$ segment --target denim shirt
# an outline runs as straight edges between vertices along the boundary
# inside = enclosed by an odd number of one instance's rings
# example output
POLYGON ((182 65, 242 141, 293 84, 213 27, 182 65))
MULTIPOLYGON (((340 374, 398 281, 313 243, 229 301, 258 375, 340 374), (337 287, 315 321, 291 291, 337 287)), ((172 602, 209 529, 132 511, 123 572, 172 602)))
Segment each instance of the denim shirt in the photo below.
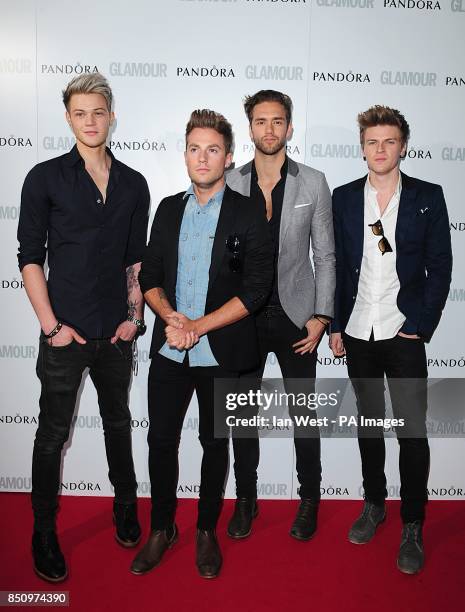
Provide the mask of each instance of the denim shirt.
MULTIPOLYGON (((225 187, 219 191, 203 206, 199 204, 192 184, 183 196, 188 198, 183 217, 179 236, 176 293, 176 310, 191 319, 197 319, 205 314, 205 307, 209 281, 209 272, 213 245, 225 187)), ((189 366, 217 366, 218 364, 211 350, 207 335, 203 335, 197 344, 188 350, 189 366)), ((181 364, 184 360, 187 351, 171 348, 166 341, 158 353, 181 364)))

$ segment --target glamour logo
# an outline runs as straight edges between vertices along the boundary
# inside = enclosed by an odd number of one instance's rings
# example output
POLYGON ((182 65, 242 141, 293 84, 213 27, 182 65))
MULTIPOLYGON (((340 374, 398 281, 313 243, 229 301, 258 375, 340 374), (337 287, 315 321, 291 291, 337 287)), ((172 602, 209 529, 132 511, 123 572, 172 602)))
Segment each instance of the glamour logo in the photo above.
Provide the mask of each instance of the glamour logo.
POLYGON ((0 137, 0 147, 7 147, 11 148, 20 147, 32 147, 32 142, 30 138, 18 137, 12 135, 8 137, 0 137))
POLYGON ((124 63, 118 62, 111 62, 109 66, 109 72, 111 76, 134 77, 140 77, 163 78, 167 77, 167 64, 163 63, 145 62, 128 62, 124 63))
MULTIPOLYGON (((14 277, 11 281, 9 280, 2 280, 2 289, 23 289, 24 285, 23 280, 18 280, 14 277)), ((18 209, 18 215, 19 213, 19 207, 18 209)))
POLYGON ((303 80, 303 67, 299 66, 269 65, 249 65, 245 67, 245 78, 250 79, 285 80, 303 80))
POLYGON ((30 59, 21 57, 14 58, 10 57, 0 58, 0 74, 21 74, 32 73, 32 62, 30 59))
POLYGON ((19 206, 0 206, 0 221, 3 220, 16 220, 19 218, 20 208, 19 206))
POLYGON ((447 76, 446 79, 445 85, 448 86, 465 86, 465 78, 457 76, 447 76))
POLYGON ((313 81, 334 82, 361 83, 371 83, 370 77, 368 73, 355 73, 351 71, 346 73, 342 72, 313 72, 313 81))
POLYGON ((459 162, 465 161, 465 148, 449 147, 443 147, 441 154, 442 160, 447 161, 461 161, 459 162))
POLYGON ((29 358, 34 359, 36 356, 36 347, 31 345, 0 345, 0 358, 15 359, 25 359, 29 358))
POLYGON ((362 153, 360 145, 340 144, 327 144, 315 143, 311 145, 310 151, 310 155, 315 158, 327 158, 325 157, 334 158, 362 158, 362 153))
POLYGON ((320 6, 342 8, 366 8, 370 9, 374 8, 374 0, 317 0, 317 5, 320 6))
POLYGON ((71 423, 71 427, 84 429, 101 429, 102 425, 101 416, 91 415, 86 416, 82 415, 80 416, 74 416, 71 423))
MULTIPOLYGON (((386 487, 387 491, 387 496, 390 498, 399 498, 400 496, 400 486, 398 485, 389 485, 386 487)), ((364 497, 364 490, 362 486, 360 486, 358 492, 360 497, 364 497)))
POLYGON ((465 0, 452 0, 451 3, 451 8, 452 12, 464 12, 465 14, 465 0))
POLYGON ((32 484, 32 480, 30 476, 0 476, 0 490, 5 490, 9 491, 14 490, 31 490, 32 484))
POLYGON ((465 222, 450 222, 450 229, 454 231, 465 231, 465 222))
POLYGON ((441 10, 440 3, 436 0, 384 0, 384 8, 408 9, 429 10, 441 10))
POLYGON ((156 151, 158 152, 167 150, 165 142, 151 141, 147 140, 141 141, 115 141, 111 140, 108 147, 112 150, 119 151, 127 150, 132 151, 156 151))
POLYGON ((465 300, 465 289, 461 288, 451 288, 449 292, 448 298, 450 301, 457 302, 464 302, 465 300))
POLYGON ((31 425, 29 424, 38 425, 38 420, 36 416, 20 415, 18 412, 15 416, 9 415, 0 415, 0 424, 24 424, 31 425))
POLYGON ((76 141, 74 137, 70 136, 57 136, 59 137, 51 136, 44 136, 42 140, 42 145, 45 150, 62 151, 69 151, 74 145, 76 141))
POLYGON ((235 74, 233 68, 229 67, 219 67, 214 66, 210 67, 177 67, 176 72, 176 76, 181 77, 201 77, 224 78, 234 78, 235 74))
POLYGON ((269 497, 286 496, 288 489, 288 485, 284 483, 258 483, 257 488, 257 492, 258 496, 263 497, 267 496, 269 497))
POLYGON ((52 65, 54 64, 41 64, 41 74, 66 74, 68 75, 73 74, 77 75, 84 74, 89 74, 99 72, 98 66, 94 65, 83 65, 78 62, 78 63, 74 65, 70 64, 52 65))
POLYGON ((94 482, 84 482, 82 479, 79 483, 75 482, 63 482, 59 485, 62 491, 93 491, 101 491, 101 487, 98 482, 92 483, 94 482))
POLYGON ((437 87, 437 73, 433 72, 417 72, 395 71, 391 71, 385 70, 380 73, 380 82, 384 85, 395 85, 421 87, 437 87))

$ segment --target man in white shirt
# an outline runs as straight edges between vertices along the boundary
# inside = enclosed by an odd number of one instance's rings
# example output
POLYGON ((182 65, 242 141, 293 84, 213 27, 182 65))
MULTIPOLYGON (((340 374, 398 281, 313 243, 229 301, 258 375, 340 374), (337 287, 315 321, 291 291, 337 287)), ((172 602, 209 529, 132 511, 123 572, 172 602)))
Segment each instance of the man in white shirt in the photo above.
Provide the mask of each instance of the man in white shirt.
MULTIPOLYGON (((400 161, 405 157, 409 135, 408 123, 399 111, 383 106, 375 106, 358 115, 361 144, 369 172, 368 176, 338 188, 333 192, 333 209, 336 250, 336 283, 335 316, 331 325, 331 347, 335 356, 346 354, 349 374, 356 394, 359 417, 381 419, 385 417, 384 374, 387 378, 395 418, 404 419, 405 428, 396 431, 400 448, 401 512, 403 527, 397 565, 400 571, 410 574, 418 572, 424 565, 422 526, 424 521, 429 467, 429 449, 425 426, 427 403, 426 383, 427 375, 425 342, 429 341, 438 323, 447 298, 451 278, 452 258, 448 215, 441 186, 405 176, 399 169, 400 161)), ((384 471, 385 447, 382 427, 363 427, 360 420, 358 435, 361 458, 365 502, 362 513, 349 530, 349 541, 358 544, 367 543, 374 535, 377 527, 385 518, 386 479, 384 471)))

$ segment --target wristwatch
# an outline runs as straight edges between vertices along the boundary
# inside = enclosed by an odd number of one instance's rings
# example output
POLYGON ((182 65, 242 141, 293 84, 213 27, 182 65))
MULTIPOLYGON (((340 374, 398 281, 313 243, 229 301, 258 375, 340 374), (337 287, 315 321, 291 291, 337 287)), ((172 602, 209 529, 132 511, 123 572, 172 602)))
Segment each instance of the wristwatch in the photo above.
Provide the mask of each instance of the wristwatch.
POLYGON ((143 319, 138 319, 130 315, 127 316, 127 321, 131 322, 137 326, 139 335, 143 335, 146 331, 146 327, 145 323, 143 319))

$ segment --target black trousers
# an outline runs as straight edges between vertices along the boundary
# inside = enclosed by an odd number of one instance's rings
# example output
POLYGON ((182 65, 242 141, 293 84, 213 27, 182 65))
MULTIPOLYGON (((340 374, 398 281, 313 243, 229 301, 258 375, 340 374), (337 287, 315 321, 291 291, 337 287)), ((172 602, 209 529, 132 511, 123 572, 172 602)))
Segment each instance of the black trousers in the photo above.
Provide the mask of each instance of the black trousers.
MULTIPOLYGON (((348 372, 354 388, 359 416, 370 418, 385 418, 384 375, 386 375, 391 397, 394 418, 405 419, 406 427, 398 429, 399 456, 401 511, 401 516, 404 523, 424 520, 430 455, 426 431, 427 391, 427 371, 425 347, 423 340, 403 338, 397 335, 392 339, 376 341, 372 338, 368 341, 360 340, 344 334, 344 342, 347 358, 348 372)), ((363 431, 359 428, 358 441, 361 455, 363 482, 365 497, 370 502, 381 505, 387 495, 384 467, 385 461, 385 444, 382 427, 363 431)))
POLYGON ((174 523, 177 501, 176 493, 179 473, 178 460, 178 450, 184 417, 194 391, 196 391, 199 410, 199 439, 203 450, 197 523, 198 529, 212 529, 216 526, 221 510, 229 457, 227 437, 215 438, 214 431, 214 378, 237 378, 237 374, 218 367, 189 367, 187 359, 181 364, 157 354, 152 359, 149 372, 148 387, 149 429, 148 435, 149 455, 149 468, 152 503, 151 526, 154 530, 165 529, 174 523))
MULTIPOLYGON (((251 372, 247 372, 244 376, 260 380, 263 376, 267 357, 270 352, 275 353, 280 366, 286 393, 313 392, 316 373, 317 354, 316 349, 310 354, 301 355, 294 352, 293 344, 307 336, 306 328, 301 330, 289 319, 281 307, 265 307, 256 317, 256 323, 259 343, 260 357, 259 367, 251 372), (297 381, 288 379, 302 379, 302 385, 297 381)), ((302 498, 310 498, 316 501, 320 500, 321 466, 319 429, 306 427, 303 432, 294 427, 294 440, 296 455, 296 468, 298 480, 300 485, 299 494, 302 498)), ((234 470, 236 482, 236 494, 238 498, 253 498, 257 496, 257 471, 259 463, 259 441, 258 436, 246 438, 233 437, 234 461, 234 470)))
POLYGON ((61 456, 63 445, 68 439, 78 391, 84 369, 89 367, 89 374, 97 391, 99 407, 103 426, 106 452, 109 469, 109 478, 115 490, 115 500, 122 503, 131 503, 136 500, 137 485, 133 464, 131 442, 131 417, 128 405, 128 389, 131 377, 132 343, 119 340, 116 344, 111 344, 109 339, 89 340, 84 346, 74 341, 65 347, 49 346, 45 339, 41 338, 36 370, 41 383, 39 423, 34 445, 32 465, 32 503, 36 529, 42 531, 54 528, 60 477, 61 456))

